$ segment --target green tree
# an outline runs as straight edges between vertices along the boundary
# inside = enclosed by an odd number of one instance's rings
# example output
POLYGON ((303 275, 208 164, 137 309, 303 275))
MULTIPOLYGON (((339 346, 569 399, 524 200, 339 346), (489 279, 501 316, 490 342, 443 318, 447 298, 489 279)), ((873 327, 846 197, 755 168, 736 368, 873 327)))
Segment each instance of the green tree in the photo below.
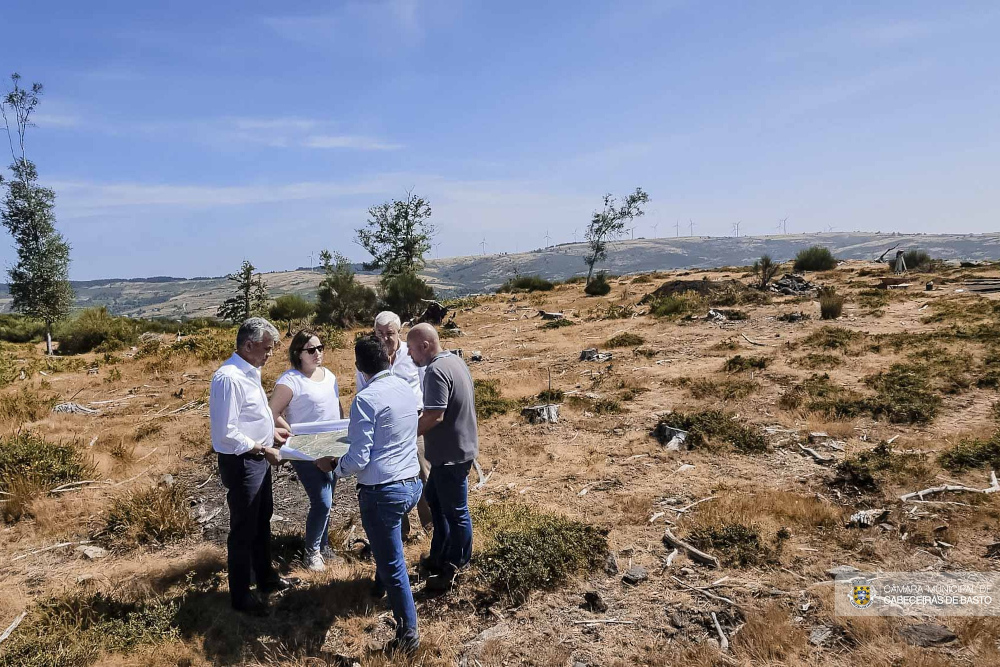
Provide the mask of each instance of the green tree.
POLYGON ((20 75, 14 72, 11 76, 13 87, 0 101, 0 112, 3 118, 13 161, 10 167, 12 177, 6 181, 0 174, 0 187, 5 186, 5 194, 0 209, 0 220, 15 242, 18 260, 8 271, 9 288, 12 299, 12 310, 42 321, 45 325, 47 353, 52 354, 52 326, 66 317, 75 298, 68 279, 70 246, 55 228, 54 203, 56 194, 50 189, 39 186, 36 165, 25 157, 25 134, 44 87, 36 82, 28 89, 20 88, 20 75))
POLYGON ((249 261, 244 260, 239 271, 228 275, 227 279, 237 283, 235 294, 224 301, 217 311, 217 317, 239 324, 252 316, 261 316, 267 313, 269 297, 266 284, 260 274, 254 275, 255 268, 249 261))
POLYGON ((372 260, 364 264, 366 270, 381 269, 383 276, 391 276, 407 273, 414 274, 424 266, 424 255, 431 249, 431 240, 435 230, 429 221, 431 210, 430 203, 408 191, 405 199, 388 201, 369 209, 366 226, 357 231, 357 242, 372 256, 372 260))
POLYGON ((324 249, 320 254, 321 266, 325 275, 319 286, 317 293, 316 313, 314 319, 317 324, 329 324, 344 328, 351 326, 359 322, 369 320, 374 316, 377 303, 377 297, 375 291, 357 281, 350 261, 340 253, 332 254, 324 249))
POLYGON ((308 317, 316 310, 316 304, 297 294, 287 294, 277 298, 269 310, 269 316, 274 321, 288 321, 288 334, 291 335, 291 330, 293 321, 303 319, 308 317))
POLYGON ((394 276, 384 277, 380 283, 380 295, 382 308, 393 311, 403 319, 407 320, 422 313, 426 304, 422 302, 434 299, 434 292, 431 286, 414 273, 403 273, 394 276))
POLYGON ((585 235, 589 250, 584 259, 589 268, 586 283, 590 284, 593 272, 597 263, 607 259, 607 244, 622 237, 629 221, 644 214, 642 206, 649 202, 649 196, 640 188, 636 188, 635 192, 628 195, 620 206, 611 194, 604 195, 604 207, 602 211, 595 211, 585 235))

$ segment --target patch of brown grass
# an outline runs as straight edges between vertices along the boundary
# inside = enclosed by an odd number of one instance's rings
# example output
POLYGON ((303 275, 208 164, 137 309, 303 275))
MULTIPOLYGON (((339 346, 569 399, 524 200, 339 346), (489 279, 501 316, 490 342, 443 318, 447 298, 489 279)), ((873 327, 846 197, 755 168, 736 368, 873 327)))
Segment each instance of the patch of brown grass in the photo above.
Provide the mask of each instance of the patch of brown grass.
POLYGON ((739 658, 756 663, 766 663, 781 662, 787 665, 787 661, 802 657, 807 650, 807 637, 803 628, 792 623, 789 611, 778 603, 771 603, 761 611, 750 612, 747 616, 746 623, 732 643, 733 653, 739 658))

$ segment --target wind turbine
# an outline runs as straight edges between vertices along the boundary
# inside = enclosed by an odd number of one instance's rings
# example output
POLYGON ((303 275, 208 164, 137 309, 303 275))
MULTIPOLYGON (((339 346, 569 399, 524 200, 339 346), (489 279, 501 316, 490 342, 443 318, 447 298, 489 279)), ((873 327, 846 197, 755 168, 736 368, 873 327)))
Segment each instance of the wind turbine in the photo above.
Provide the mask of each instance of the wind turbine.
POLYGON ((693 232, 694 226, 693 220, 689 218, 689 234, 692 238, 694 236, 693 232))
POLYGON ((577 242, 578 230, 579 232, 578 228, 575 228, 573 231, 573 238, 575 244, 577 242))
POLYGON ((675 220, 675 238, 679 238, 679 218, 678 218, 676 219, 675 220))
POLYGON ((544 237, 546 241, 546 248, 550 247, 550 243, 551 237, 550 237, 548 229, 546 231, 545 237, 544 237))
POLYGON ((739 236, 739 229, 741 222, 742 221, 738 221, 734 223, 733 227, 735 234, 735 235, 738 239, 739 236))
POLYGON ((314 252, 310 252, 309 258, 310 260, 310 273, 311 271, 312 273, 314 264, 313 265, 314 259, 314 252))
POLYGON ((485 256, 485 251, 487 243, 486 242, 485 237, 484 237, 480 244, 482 248, 482 255, 485 256))
POLYGON ((439 246, 441 245, 441 241, 433 244, 435 249, 435 258, 439 259, 439 246))
POLYGON ((779 223, 780 227, 782 228, 783 234, 787 235, 787 224, 788 216, 787 216, 783 218, 782 218, 779 223))
POLYGON ((651 225, 653 229, 654 233, 654 238, 658 238, 657 229, 660 223, 658 222, 651 225))

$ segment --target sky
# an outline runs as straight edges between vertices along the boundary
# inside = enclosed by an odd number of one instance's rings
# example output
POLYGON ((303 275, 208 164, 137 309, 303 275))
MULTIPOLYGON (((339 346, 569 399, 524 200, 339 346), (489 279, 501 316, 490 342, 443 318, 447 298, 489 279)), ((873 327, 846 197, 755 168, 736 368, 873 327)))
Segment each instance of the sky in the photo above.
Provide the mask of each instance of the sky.
MULTIPOLYGON (((412 191, 430 201, 436 233, 431 257, 524 251, 581 238, 605 192, 621 197, 641 186, 651 198, 633 233, 638 236, 731 235, 737 221, 742 234, 773 234, 784 217, 789 232, 844 231, 971 233, 997 231, 1000 208, 1000 5, 994 2, 823 2, 638 0, 553 2, 430 0, 271 2, 233 0, 149 2, 7 2, 1 10, 0 70, 46 86, 26 143, 43 183, 57 191, 57 226, 72 245, 71 278, 220 275, 235 270, 244 258, 265 272, 305 266, 325 247, 359 261, 369 258, 354 238, 370 207, 412 191)), ((9 237, 0 242, 0 261, 9 266, 15 255, 9 237)))

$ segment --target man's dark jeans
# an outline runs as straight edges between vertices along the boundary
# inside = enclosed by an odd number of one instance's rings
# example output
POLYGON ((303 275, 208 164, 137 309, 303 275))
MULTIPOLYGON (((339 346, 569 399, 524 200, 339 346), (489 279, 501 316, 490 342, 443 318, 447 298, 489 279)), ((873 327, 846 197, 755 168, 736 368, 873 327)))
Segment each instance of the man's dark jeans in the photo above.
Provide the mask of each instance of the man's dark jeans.
POLYGON ((417 616, 409 580, 403 547, 401 530, 402 518, 413 509, 421 497, 423 485, 418 478, 373 486, 359 486, 358 495, 362 524, 368 537, 376 567, 376 580, 386 591, 396 624, 396 638, 402 645, 415 647, 418 640, 417 616))
POLYGON ((441 567, 458 569, 465 566, 471 559, 473 538, 471 517, 468 506, 468 477, 472 461, 460 464, 443 466, 433 466, 429 475, 425 495, 432 514, 434 528, 429 557, 432 562, 441 567))
POLYGON ((227 499, 230 515, 230 530, 227 543, 228 576, 231 599, 236 604, 244 602, 250 595, 251 570, 255 576, 258 585, 277 579, 277 574, 273 568, 270 549, 271 533, 270 525, 273 509, 271 466, 264 458, 219 454, 219 468, 221 481, 227 489, 227 499))

